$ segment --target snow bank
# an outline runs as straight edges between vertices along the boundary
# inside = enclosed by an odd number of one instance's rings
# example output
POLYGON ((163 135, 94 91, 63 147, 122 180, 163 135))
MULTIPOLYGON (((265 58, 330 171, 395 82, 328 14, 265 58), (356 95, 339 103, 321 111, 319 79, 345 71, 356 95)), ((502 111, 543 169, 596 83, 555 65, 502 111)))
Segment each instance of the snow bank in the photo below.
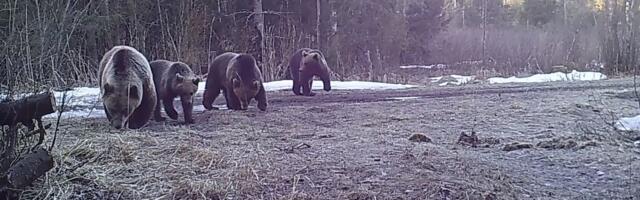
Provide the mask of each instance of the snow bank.
POLYGON ((447 67, 445 64, 435 64, 431 65, 413 65, 399 66, 399 68, 404 69, 443 69, 447 67))
POLYGON ((640 115, 638 115, 638 116, 626 118, 622 118, 617 121, 615 125, 615 128, 619 130, 626 131, 640 131, 640 115))
POLYGON ((559 72, 547 74, 538 74, 528 77, 519 78, 515 77, 504 78, 500 77, 488 78, 489 83, 493 84, 506 83, 538 83, 542 82, 565 81, 581 81, 602 80, 608 78, 604 74, 597 72, 579 72, 574 69, 571 73, 567 73, 559 72))
MULTIPOLYGON (((413 85, 392 84, 376 82, 354 81, 331 81, 332 90, 381 90, 400 89, 404 89, 418 87, 413 85)), ((271 91, 288 90, 292 89, 292 80, 280 80, 282 81, 265 82, 264 85, 266 91, 271 91)), ((314 90, 323 90, 323 85, 322 81, 314 80, 312 88, 314 90)))
POLYGON ((394 100, 402 101, 413 100, 418 99, 421 97, 412 96, 408 97, 392 97, 387 99, 394 100))
MULTIPOLYGON (((332 90, 378 90, 401 89, 412 88, 418 86, 412 85, 392 84, 376 82, 354 81, 331 81, 332 90)), ((288 90, 292 89, 292 80, 279 80, 281 81, 265 82, 264 85, 266 91, 273 91, 288 90)), ((312 90, 323 90, 323 85, 322 81, 318 80, 314 80, 312 90)), ((201 94, 204 93, 205 87, 205 83, 204 81, 199 84, 197 93, 201 94)))
POLYGON ((453 85, 459 85, 466 84, 474 80, 475 80, 475 76, 471 76, 453 75, 449 75, 445 76, 435 77, 430 78, 432 83, 436 83, 440 86, 453 85))
MULTIPOLYGON (((66 111, 63 114, 62 118, 78 117, 93 118, 100 117, 104 117, 104 111, 101 107, 99 96, 100 92, 99 88, 87 87, 80 87, 67 91, 55 91, 54 94, 58 106, 62 105, 63 96, 65 92, 67 93, 65 108, 66 111)), ((375 82, 351 81, 332 81, 332 90, 378 90, 401 89, 412 88, 417 86, 411 85, 390 84, 375 82)), ((290 90, 292 86, 292 80, 283 80, 281 81, 277 81, 264 83, 265 90, 269 91, 290 90)), ((206 85, 204 80, 198 86, 197 94, 201 95, 204 93, 205 85, 206 85)), ((321 81, 314 81, 313 88, 315 90, 322 90, 323 85, 321 81)), ((54 118, 58 116, 58 112, 44 116, 46 118, 54 118)), ((195 106, 193 111, 203 111, 202 106, 195 106)), ((222 109, 226 109, 226 105, 216 105, 222 109)), ((18 97, 22 95, 17 95, 18 97)))

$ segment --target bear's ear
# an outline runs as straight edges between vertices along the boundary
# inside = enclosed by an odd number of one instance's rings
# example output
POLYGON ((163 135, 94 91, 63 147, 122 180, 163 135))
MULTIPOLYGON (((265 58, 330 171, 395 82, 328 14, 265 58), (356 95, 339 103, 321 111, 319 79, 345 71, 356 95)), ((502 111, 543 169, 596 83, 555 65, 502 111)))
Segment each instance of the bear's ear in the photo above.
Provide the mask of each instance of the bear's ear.
POLYGON ((254 80, 253 83, 253 85, 252 85, 254 89, 258 89, 260 85, 260 82, 258 80, 254 80))
POLYGON ((302 56, 305 57, 310 54, 308 52, 303 50, 302 52, 302 56))
POLYGON ((107 83, 106 82, 103 86, 104 90, 104 94, 109 94, 113 92, 114 90, 113 86, 112 86, 107 83))
POLYGON ((234 88, 236 88, 240 87, 241 84, 239 80, 237 79, 233 79, 232 82, 234 88))
POLYGON ((193 83, 196 85, 198 85, 201 80, 200 78, 195 78, 194 80, 193 78, 193 83))
POLYGON ((314 58, 312 59, 319 60, 319 54, 314 54, 313 57, 314 58))
POLYGON ((182 82, 183 82, 185 77, 181 75, 178 73, 176 73, 176 81, 181 83, 182 82))
POLYGON ((134 85, 130 87, 129 90, 129 98, 138 98, 138 90, 137 86, 134 85))

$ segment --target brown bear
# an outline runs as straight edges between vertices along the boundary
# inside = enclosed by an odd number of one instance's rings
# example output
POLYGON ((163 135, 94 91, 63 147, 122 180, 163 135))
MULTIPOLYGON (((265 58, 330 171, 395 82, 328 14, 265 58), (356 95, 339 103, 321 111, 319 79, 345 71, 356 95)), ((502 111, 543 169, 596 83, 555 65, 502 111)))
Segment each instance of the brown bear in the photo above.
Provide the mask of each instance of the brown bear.
POLYGON ((165 121, 165 118, 161 116, 161 105, 164 105, 165 111, 170 118, 174 120, 178 118, 178 114, 173 105, 173 100, 179 96, 182 103, 183 112, 185 121, 188 124, 195 123, 192 116, 193 106, 193 97, 197 90, 200 79, 193 72, 187 64, 180 62, 173 62, 165 60, 156 60, 149 63, 153 74, 154 83, 156 87, 157 95, 157 102, 154 114, 155 121, 165 121))
POLYGON ((331 90, 330 77, 330 70, 324 57, 321 51, 308 48, 301 48, 293 54, 289 64, 290 71, 293 82, 293 91, 295 95, 313 96, 316 94, 311 91, 314 76, 318 76, 323 82, 323 88, 326 92, 331 90))
POLYGON ((113 127, 119 129, 127 126, 131 129, 137 129, 147 124, 151 117, 156 105, 157 99, 155 87, 152 77, 152 73, 148 62, 145 56, 135 49, 128 46, 115 46, 105 54, 100 62, 99 72, 98 73, 101 96, 107 117, 113 127))
POLYGON ((255 98, 258 103, 257 107, 264 112, 267 107, 267 101, 265 89, 264 90, 262 76, 260 71, 253 56, 246 54, 242 54, 227 52, 216 57, 209 67, 203 98, 203 104, 206 109, 210 110, 215 109, 212 105, 222 89, 228 108, 234 110, 246 110, 251 100, 255 98))

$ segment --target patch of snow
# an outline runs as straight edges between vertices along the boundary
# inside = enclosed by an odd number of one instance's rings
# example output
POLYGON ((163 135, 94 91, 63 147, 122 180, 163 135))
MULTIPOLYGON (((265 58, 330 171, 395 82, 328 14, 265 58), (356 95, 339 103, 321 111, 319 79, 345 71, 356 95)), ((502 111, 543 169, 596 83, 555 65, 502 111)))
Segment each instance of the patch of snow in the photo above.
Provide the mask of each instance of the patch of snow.
POLYGON ((413 65, 399 66, 399 68, 404 69, 443 69, 447 67, 447 65, 443 64, 434 64, 432 65, 413 65))
MULTIPOLYGON (((67 91, 54 91, 54 95, 56 99, 56 105, 61 106, 64 93, 66 92, 65 112, 62 114, 62 118, 100 118, 105 116, 99 97, 100 93, 100 89, 91 87, 80 87, 67 91)), ((410 85, 391 84, 375 82, 351 81, 332 81, 332 90, 377 90, 400 89, 412 88, 418 86, 410 85)), ((268 82, 264 83, 265 90, 269 91, 290 90, 292 86, 292 80, 283 80, 281 81, 268 82)), ((206 83, 207 82, 201 81, 198 86, 197 95, 203 95, 206 83)), ((312 89, 317 90, 321 90, 323 87, 322 81, 314 81, 314 85, 312 89)), ((205 110, 203 106, 194 106, 194 111, 200 112, 205 110)), ((57 112, 44 116, 46 118, 56 118, 58 114, 57 112)), ((227 110, 226 104, 213 106, 223 110, 227 110)), ((31 94, 19 94, 15 97, 23 97, 31 94)), ((178 112, 182 111, 179 105, 175 107, 178 112)))
MULTIPOLYGON (((103 109, 97 109, 99 108, 93 109, 93 110, 90 108, 86 109, 75 109, 69 110, 65 109, 65 112, 63 112, 61 117, 62 119, 71 118, 102 118, 106 117, 106 116, 103 109)), ((43 116, 43 118, 47 118, 54 119, 58 117, 59 113, 57 110, 56 112, 48 115, 43 116)))
POLYGON ((514 76, 508 78, 496 77, 488 79, 489 83, 493 84, 506 83, 538 83, 543 82, 566 81, 583 81, 602 80, 608 78, 604 74, 597 72, 579 72, 574 70, 570 73, 557 72, 548 74, 537 74, 532 76, 520 78, 514 76))
POLYGON ((66 106, 71 106, 92 107, 97 102, 100 92, 100 88, 84 87, 80 87, 78 88, 74 88, 69 91, 55 91, 54 94, 56 101, 56 105, 59 106, 62 104, 63 97, 65 92, 67 93, 66 101, 66 106))
MULTIPOLYGON (((418 86, 412 85, 392 84, 376 82, 354 81, 331 81, 331 86, 332 90, 382 90, 399 89, 403 89, 412 88, 418 86)), ((266 91, 271 91, 288 90, 292 89, 292 80, 279 80, 281 81, 265 82, 264 85, 266 91)), ((315 79, 311 90, 323 90, 323 82, 315 79)))
POLYGON ((403 101, 410 100, 419 99, 419 97, 394 97, 390 98, 387 98, 391 100, 396 100, 403 101))
POLYGON ((484 61, 480 60, 465 60, 467 61, 458 62, 461 64, 480 64, 484 61))
POLYGON ((623 118, 619 119, 615 124, 615 128, 619 130, 626 131, 640 131, 640 115, 633 117, 623 118))
POLYGON ((459 85, 466 84, 474 80, 475 80, 475 76, 471 76, 453 75, 449 75, 445 76, 435 77, 430 78, 432 83, 436 83, 440 86, 453 85, 459 85))

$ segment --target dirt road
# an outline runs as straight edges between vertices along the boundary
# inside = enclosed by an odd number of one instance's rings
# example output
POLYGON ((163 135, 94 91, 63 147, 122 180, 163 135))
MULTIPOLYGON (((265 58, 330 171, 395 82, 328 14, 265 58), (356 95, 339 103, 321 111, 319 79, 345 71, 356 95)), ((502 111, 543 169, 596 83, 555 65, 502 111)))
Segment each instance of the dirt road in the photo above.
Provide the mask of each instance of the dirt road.
POLYGON ((47 179, 37 184, 45 188, 24 194, 31 197, 43 197, 46 193, 62 198, 136 199, 140 198, 235 199, 640 199, 640 147, 633 142, 640 139, 637 134, 615 131, 610 124, 621 116, 632 116, 640 113, 638 106, 630 94, 632 80, 610 80, 593 82, 490 85, 480 85, 388 91, 335 91, 312 97, 294 97, 287 91, 269 93, 269 111, 261 112, 254 107, 247 111, 214 110, 195 113, 197 124, 186 126, 176 121, 154 122, 142 130, 121 132, 110 129, 104 119, 73 119, 64 122, 59 145, 55 153, 58 167, 47 179), (423 134, 429 142, 416 142, 408 139, 414 134, 423 134), (477 138, 458 142, 462 132, 466 134, 476 133, 477 138))

